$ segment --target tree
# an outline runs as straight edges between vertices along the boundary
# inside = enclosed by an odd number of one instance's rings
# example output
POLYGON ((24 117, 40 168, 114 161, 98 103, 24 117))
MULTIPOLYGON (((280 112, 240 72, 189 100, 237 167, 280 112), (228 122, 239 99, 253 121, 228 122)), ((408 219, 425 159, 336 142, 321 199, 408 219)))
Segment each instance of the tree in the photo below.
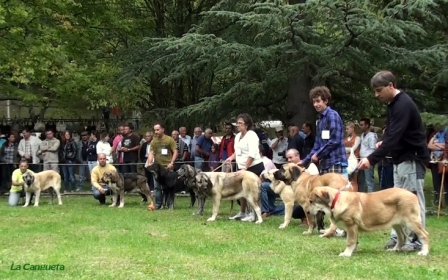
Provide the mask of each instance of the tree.
POLYGON ((433 36, 434 26, 446 25, 446 15, 440 12, 441 5, 446 5, 446 1, 417 0, 413 1, 350 1, 334 0, 308 1, 304 4, 291 5, 286 1, 235 1, 223 0, 204 13, 200 24, 192 26, 189 32, 180 37, 148 38, 126 58, 129 63, 123 66, 122 80, 146 82, 155 99, 162 95, 165 102, 156 107, 171 110, 164 118, 188 118, 197 123, 216 122, 244 111, 252 114, 259 120, 270 117, 290 121, 312 121, 316 113, 310 108, 308 93, 310 88, 316 85, 327 85, 332 91, 334 98, 333 104, 343 116, 345 120, 356 119, 363 116, 378 116, 383 114, 380 105, 373 100, 369 82, 375 71, 389 68, 405 81, 406 88, 422 102, 423 109, 441 98, 433 94, 437 84, 447 84, 445 75, 430 76, 446 66, 446 35, 433 36))

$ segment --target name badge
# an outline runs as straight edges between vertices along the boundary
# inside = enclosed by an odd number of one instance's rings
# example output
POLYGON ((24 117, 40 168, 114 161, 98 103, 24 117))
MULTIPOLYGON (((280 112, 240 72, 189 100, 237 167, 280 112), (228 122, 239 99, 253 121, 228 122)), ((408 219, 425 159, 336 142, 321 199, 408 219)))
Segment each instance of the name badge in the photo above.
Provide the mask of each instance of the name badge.
POLYGON ((166 148, 162 148, 161 151, 161 155, 165 155, 164 156, 168 155, 168 149, 166 148))
POLYGON ((330 131, 328 130, 323 130, 322 133, 322 139, 326 140, 330 139, 330 131))

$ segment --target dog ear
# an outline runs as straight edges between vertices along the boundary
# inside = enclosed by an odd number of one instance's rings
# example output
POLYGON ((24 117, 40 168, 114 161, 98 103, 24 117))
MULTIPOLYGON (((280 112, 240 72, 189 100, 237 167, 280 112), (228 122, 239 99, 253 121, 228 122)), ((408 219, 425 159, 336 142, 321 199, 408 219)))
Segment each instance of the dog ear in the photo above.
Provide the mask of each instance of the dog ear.
POLYGON ((282 166, 281 168, 273 173, 275 179, 278 180, 283 180, 284 178, 283 174, 284 170, 282 166))
POLYGON ((301 171, 298 166, 294 166, 290 168, 291 172, 291 179, 294 181, 296 181, 300 176, 302 172, 301 171))

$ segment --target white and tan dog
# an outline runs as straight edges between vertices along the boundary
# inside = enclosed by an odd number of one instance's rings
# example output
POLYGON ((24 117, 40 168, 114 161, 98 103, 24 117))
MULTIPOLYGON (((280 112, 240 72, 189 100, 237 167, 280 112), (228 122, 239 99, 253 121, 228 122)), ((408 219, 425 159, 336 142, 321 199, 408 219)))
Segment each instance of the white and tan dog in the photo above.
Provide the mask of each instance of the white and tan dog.
POLYGON ((351 256, 357 245, 359 231, 376 231, 392 227, 397 233, 397 237, 398 241, 395 247, 388 251, 399 251, 407 239, 407 235, 402 226, 406 226, 416 234, 422 244, 422 248, 417 255, 428 255, 429 251, 429 235, 422 226, 419 203, 416 195, 409 191, 399 188, 393 188, 371 193, 347 192, 342 191, 329 187, 315 187, 310 194, 310 211, 312 214, 322 210, 327 213, 334 224, 347 231, 347 240, 346 249, 339 256, 351 256))
POLYGON ((53 196, 54 198, 53 189, 56 193, 58 200, 58 204, 62 206, 61 193, 60 195, 61 183, 61 177, 59 173, 52 170, 48 170, 37 173, 33 173, 29 171, 25 172, 22 176, 26 198, 26 201, 23 207, 27 207, 29 205, 31 197, 31 193, 35 193, 35 201, 34 206, 38 206, 41 192, 48 189, 51 196, 51 203, 53 203, 53 196))

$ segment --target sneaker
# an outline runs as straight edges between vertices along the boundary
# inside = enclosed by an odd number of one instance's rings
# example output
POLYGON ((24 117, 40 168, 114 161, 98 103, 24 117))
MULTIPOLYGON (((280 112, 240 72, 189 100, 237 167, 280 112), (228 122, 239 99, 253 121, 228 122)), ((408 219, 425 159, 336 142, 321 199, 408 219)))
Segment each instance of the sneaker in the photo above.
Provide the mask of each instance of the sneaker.
POLYGON ((408 243, 401 247, 401 251, 406 252, 414 252, 420 250, 417 245, 410 243, 408 243))
POLYGON ((397 242, 395 242, 397 241, 393 239, 389 239, 387 243, 385 244, 384 248, 386 249, 390 249, 394 248, 397 242))
POLYGON ((249 213, 251 214, 246 215, 246 217, 242 218, 241 221, 246 222, 254 222, 255 220, 255 216, 253 212, 249 213))
POLYGON ((74 191, 77 192, 83 191, 82 190, 82 188, 78 188, 74 191))
POLYGON ((340 229, 336 229, 336 230, 334 234, 335 237, 344 237, 346 236, 346 232, 345 231, 340 229))
POLYGON ((247 214, 240 212, 238 214, 232 217, 229 217, 229 220, 239 220, 247 216, 245 215, 247 214))

